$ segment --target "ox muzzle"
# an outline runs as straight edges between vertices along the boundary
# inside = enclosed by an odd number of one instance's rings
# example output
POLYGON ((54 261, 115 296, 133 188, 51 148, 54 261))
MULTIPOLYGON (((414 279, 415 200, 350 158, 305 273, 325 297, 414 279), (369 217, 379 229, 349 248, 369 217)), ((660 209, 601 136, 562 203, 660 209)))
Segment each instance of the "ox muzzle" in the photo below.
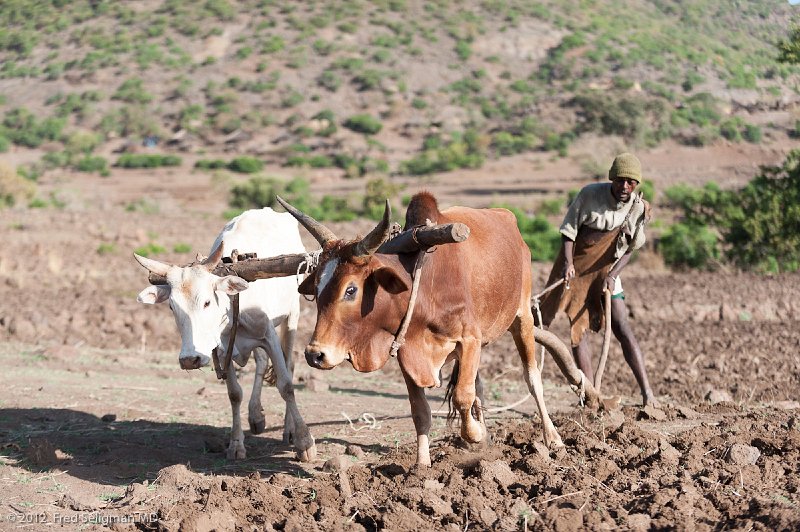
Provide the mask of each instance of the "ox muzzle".
POLYGON ((338 350, 311 342, 305 349, 305 357, 308 365, 314 368, 326 370, 332 369, 340 364, 350 358, 347 354, 339 352, 338 350))

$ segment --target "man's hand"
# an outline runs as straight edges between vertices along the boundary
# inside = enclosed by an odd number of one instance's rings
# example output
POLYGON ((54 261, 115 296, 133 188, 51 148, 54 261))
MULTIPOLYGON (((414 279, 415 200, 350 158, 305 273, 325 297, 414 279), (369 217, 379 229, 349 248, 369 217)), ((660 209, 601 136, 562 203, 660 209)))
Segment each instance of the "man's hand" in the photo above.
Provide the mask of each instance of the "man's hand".
POLYGON ((574 278, 576 274, 575 268, 572 263, 566 264, 562 273, 563 279, 564 277, 565 282, 568 282, 574 278))
POLYGON ((606 290, 613 294, 615 283, 617 278, 611 275, 608 275, 605 280, 604 286, 604 290, 606 290))

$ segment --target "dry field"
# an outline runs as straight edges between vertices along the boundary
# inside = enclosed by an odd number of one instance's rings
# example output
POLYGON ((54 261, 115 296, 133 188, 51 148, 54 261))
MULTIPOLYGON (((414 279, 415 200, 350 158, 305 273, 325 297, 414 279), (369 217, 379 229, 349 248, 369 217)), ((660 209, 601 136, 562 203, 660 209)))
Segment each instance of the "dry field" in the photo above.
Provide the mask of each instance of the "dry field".
MULTIPOLYGON (((177 363, 178 338, 168 308, 139 306, 134 299, 147 277, 130 256, 133 249, 154 242, 167 249, 159 258, 181 262, 206 249, 223 224, 224 193, 206 175, 130 172, 104 178, 66 175, 48 177, 40 186, 56 193, 67 205, 62 209, 0 210, 3 246, 0 250, 0 356, 4 375, 0 404, 0 529, 239 530, 355 530, 680 529, 797 529, 800 525, 800 406, 796 396, 800 375, 800 275, 760 276, 735 272, 677 273, 666 270, 654 255, 644 253, 625 275, 627 299, 661 409, 640 409, 634 382, 617 346, 612 348, 603 391, 622 395, 621 409, 599 415, 581 409, 551 359, 545 363, 546 399, 567 447, 554 453, 543 448, 533 401, 488 416, 493 443, 483 448, 464 448, 442 416, 435 417, 432 449, 433 467, 424 471, 413 467, 415 438, 402 378, 395 364, 368 376, 345 367, 319 375, 299 359, 295 379, 299 407, 317 441, 319 458, 309 465, 295 462, 291 449, 281 443, 282 403, 275 388, 263 392, 268 431, 258 436, 247 434, 248 459, 234 463, 224 459, 230 415, 225 388, 209 370, 182 372, 177 363)), ((448 203, 489 204, 502 192, 516 204, 581 185, 578 168, 529 156, 491 164, 481 173, 456 173, 426 184, 448 203)), ((677 181, 701 182, 716 175, 737 183, 751 176, 754 162, 777 162, 781 157, 769 149, 745 153, 721 146, 729 152, 682 152, 679 158, 664 148, 643 156, 662 187, 677 181)), ((526 393, 509 335, 483 352, 483 367, 491 408, 513 403, 526 393)), ((315 309, 304 301, 296 352, 299 356, 313 326, 315 309)), ((370 224, 358 222, 334 227, 341 234, 365 233, 370 224)), ((335 179, 311 175, 316 189, 336 188, 335 179)), ((536 265, 536 287, 542 287, 548 265, 536 265)), ((428 393, 434 409, 441 409, 442 389, 428 393)), ((254 373, 251 366, 242 371, 245 390, 254 373)), ((563 319, 553 329, 567 339, 563 319)))

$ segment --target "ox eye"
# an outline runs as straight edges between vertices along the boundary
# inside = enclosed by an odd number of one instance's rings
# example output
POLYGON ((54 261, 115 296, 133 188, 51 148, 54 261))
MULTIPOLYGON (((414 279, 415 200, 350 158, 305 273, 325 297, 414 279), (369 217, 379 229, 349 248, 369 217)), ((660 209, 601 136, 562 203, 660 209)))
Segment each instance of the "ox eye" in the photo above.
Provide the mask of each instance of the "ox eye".
POLYGON ((356 286, 350 285, 345 290, 344 295, 344 299, 352 301, 354 299, 358 289, 357 288, 356 286))
POLYGON ((208 308, 210 305, 210 300, 204 303, 204 308, 208 308))

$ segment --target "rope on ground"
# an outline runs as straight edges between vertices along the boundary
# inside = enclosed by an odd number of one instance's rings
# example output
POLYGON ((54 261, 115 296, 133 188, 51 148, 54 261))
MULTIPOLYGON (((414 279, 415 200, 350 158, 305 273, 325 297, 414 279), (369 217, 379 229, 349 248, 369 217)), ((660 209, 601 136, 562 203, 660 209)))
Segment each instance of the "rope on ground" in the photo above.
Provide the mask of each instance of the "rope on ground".
POLYGON ((377 421, 374 415, 366 412, 361 414, 359 418, 364 425, 360 427, 356 427, 351 419, 345 412, 341 412, 342 416, 349 422, 351 429, 357 432, 364 429, 370 429, 374 430, 380 428, 380 425, 377 421))
POLYGON ((490 408, 486 410, 491 413, 496 413, 514 409, 522 404, 533 396, 529 393, 519 400, 514 403, 500 407, 490 408))

